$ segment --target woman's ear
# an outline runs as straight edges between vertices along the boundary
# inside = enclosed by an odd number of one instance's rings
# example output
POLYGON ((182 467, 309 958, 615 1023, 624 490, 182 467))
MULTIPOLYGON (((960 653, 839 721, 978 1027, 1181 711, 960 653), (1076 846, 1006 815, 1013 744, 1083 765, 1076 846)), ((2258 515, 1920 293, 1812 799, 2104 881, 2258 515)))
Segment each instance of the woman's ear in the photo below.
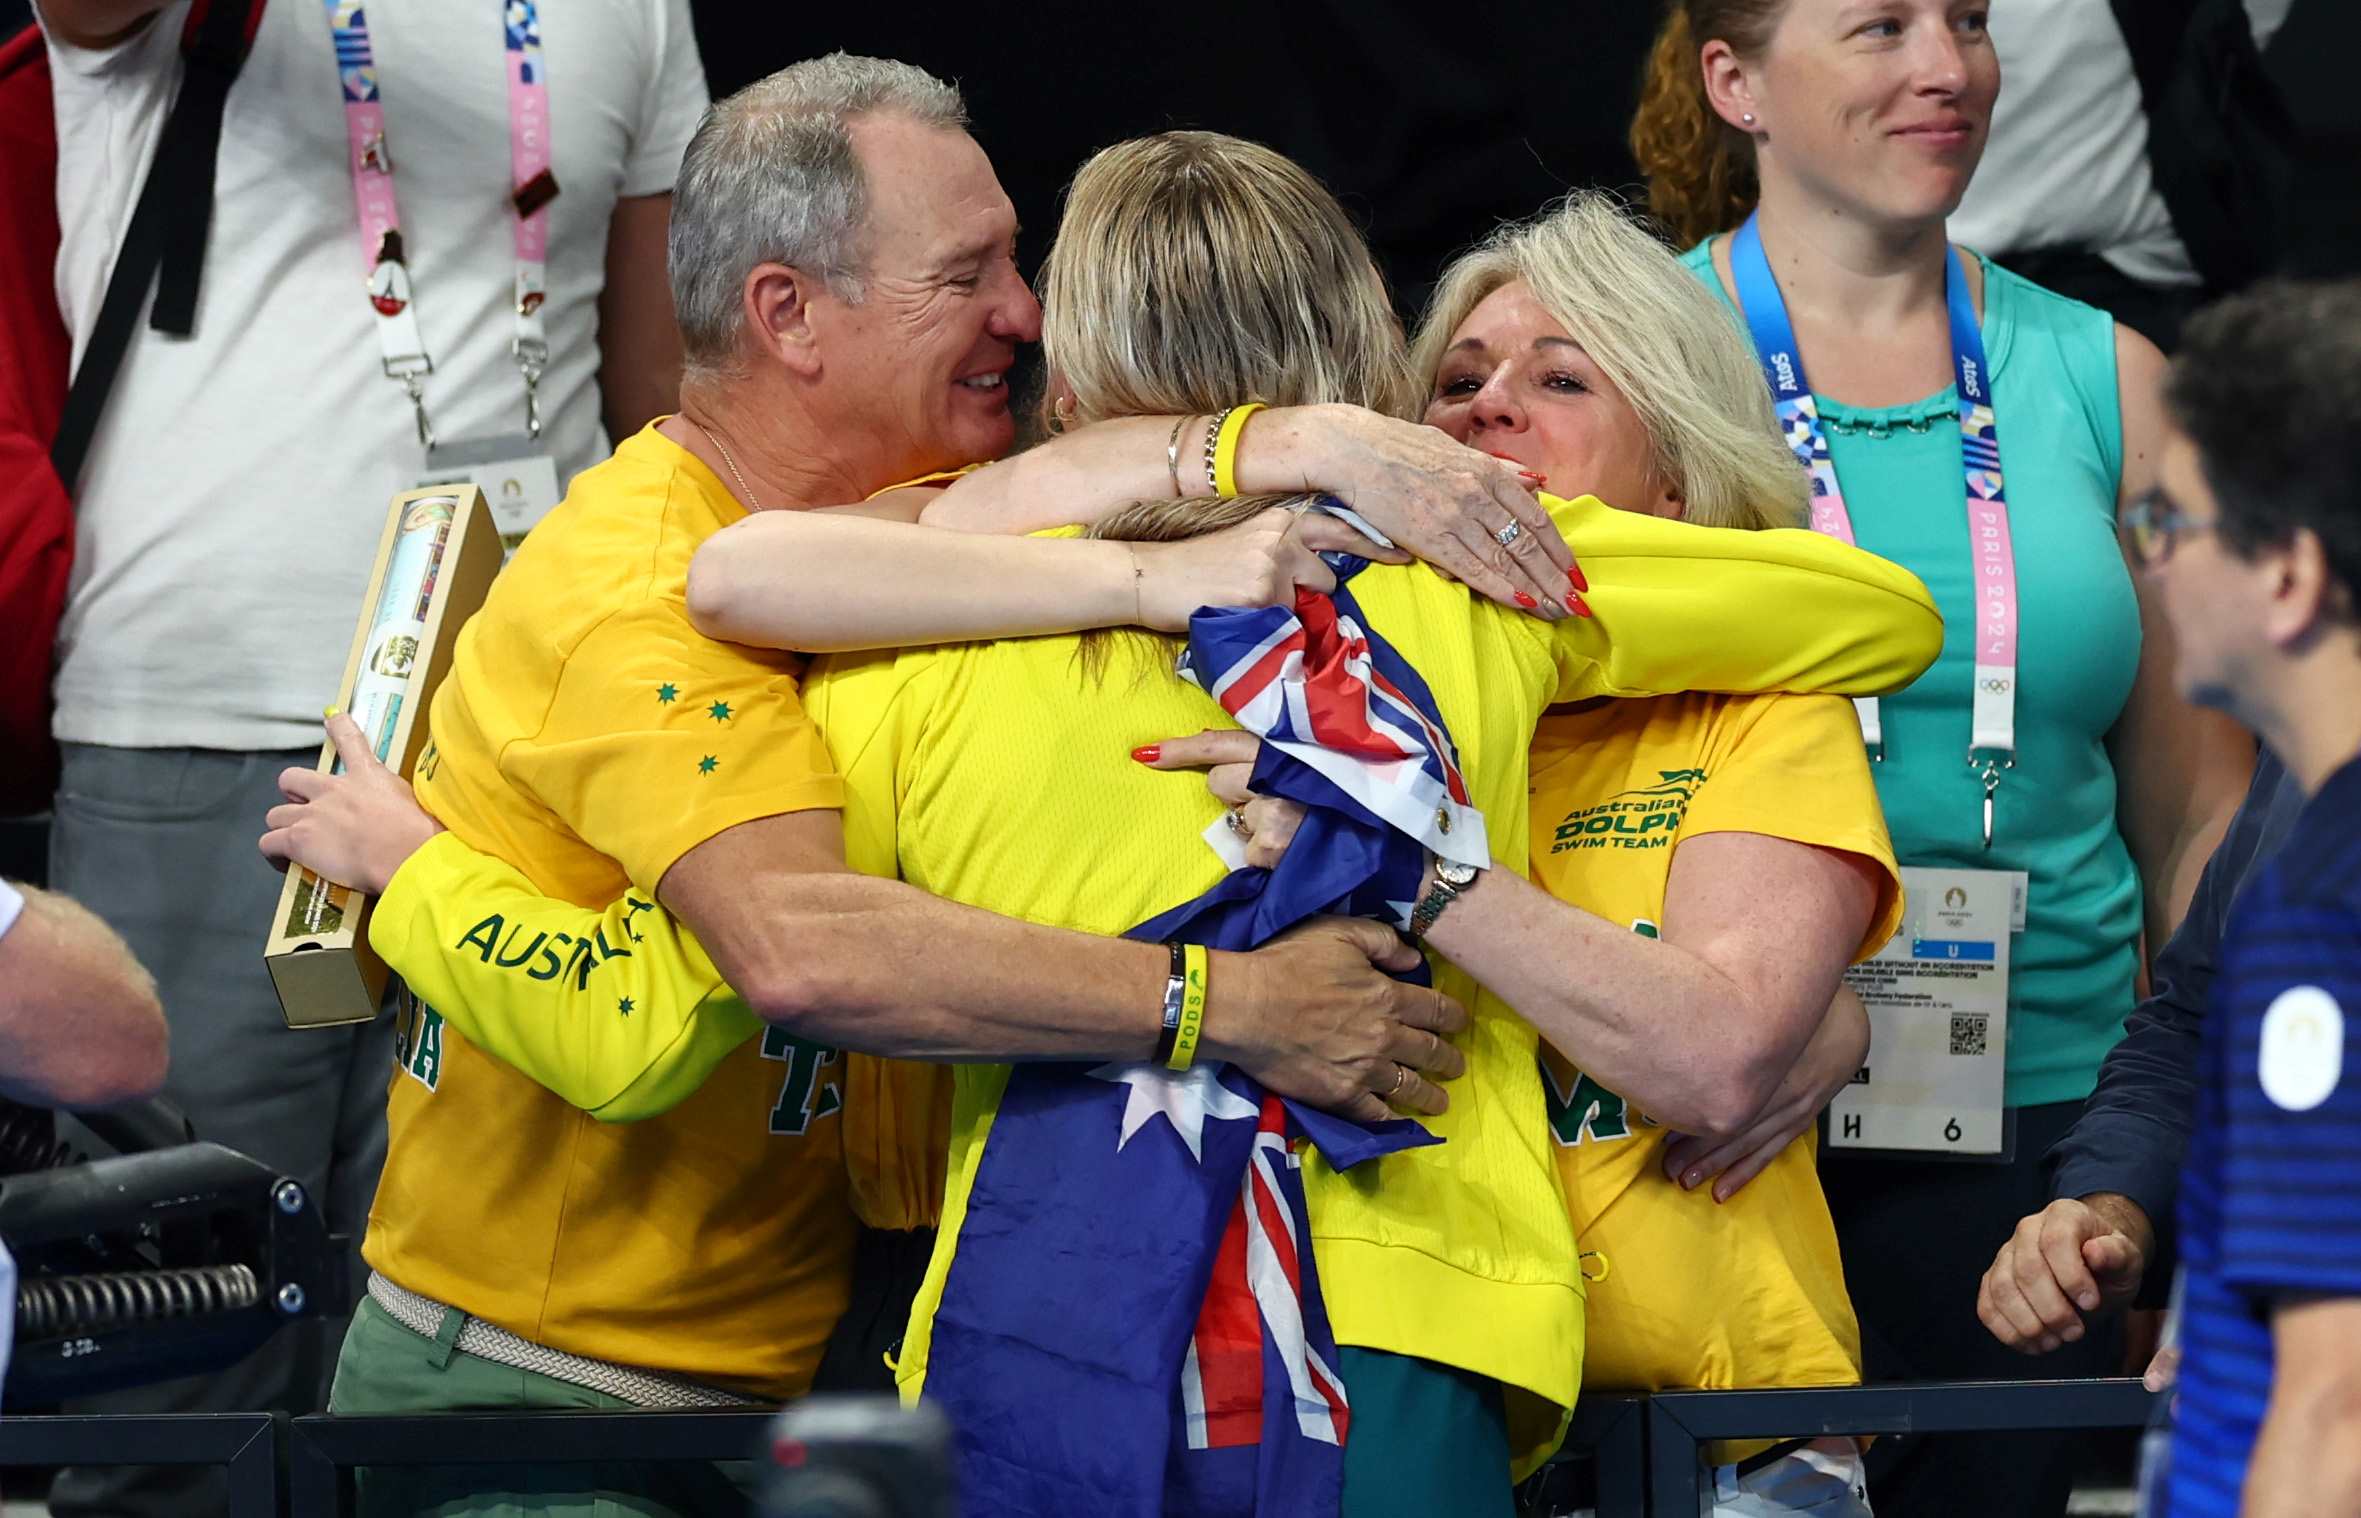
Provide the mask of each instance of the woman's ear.
POLYGON ((1077 401, 1074 391, 1062 374, 1052 370, 1046 375, 1041 403, 1041 424, 1050 436, 1056 436, 1077 424, 1077 401))
POLYGON ((1747 70, 1727 41, 1717 38, 1706 43, 1701 51, 1700 61, 1705 97, 1714 114, 1727 124, 1751 136, 1767 133, 1747 70))

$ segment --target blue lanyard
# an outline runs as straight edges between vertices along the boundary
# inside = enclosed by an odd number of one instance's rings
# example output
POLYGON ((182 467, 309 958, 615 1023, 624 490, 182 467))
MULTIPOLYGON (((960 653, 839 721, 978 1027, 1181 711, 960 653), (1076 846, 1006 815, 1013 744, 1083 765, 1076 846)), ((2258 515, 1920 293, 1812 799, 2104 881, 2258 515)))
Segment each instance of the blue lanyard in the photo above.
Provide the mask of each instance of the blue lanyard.
MULTIPOLYGON (((1975 624, 1974 679, 1968 766, 1983 770, 1985 848, 1991 843, 1993 799, 2001 770, 2014 767, 2019 601, 1986 354, 1958 253, 1947 248, 1946 290, 1971 551, 1975 624)), ((1811 477, 1813 529, 1853 544, 1854 533, 1784 301, 1764 253, 1755 216, 1751 216, 1730 240, 1731 266, 1738 295, 1786 440, 1811 477)), ((1855 702, 1870 751, 1882 760, 1884 747, 1877 701, 1866 698, 1855 702)))

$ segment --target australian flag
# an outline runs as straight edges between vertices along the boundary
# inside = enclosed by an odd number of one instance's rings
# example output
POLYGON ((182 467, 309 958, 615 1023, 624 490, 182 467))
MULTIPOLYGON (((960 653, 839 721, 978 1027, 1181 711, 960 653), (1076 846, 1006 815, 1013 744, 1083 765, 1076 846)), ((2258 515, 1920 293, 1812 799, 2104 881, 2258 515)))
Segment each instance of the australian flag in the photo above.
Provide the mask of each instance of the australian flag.
MULTIPOLYGON (((1312 1257, 1297 1138, 1338 1168, 1438 1140, 1410 1120, 1363 1126, 1278 1099, 1233 1067, 1200 1065, 1180 1075, 1153 1065, 1020 1065, 1013 1071, 977 1172, 934 1327, 927 1390, 959 1428, 961 1498, 966 1511, 998 1514, 1336 1514, 1351 1410, 1312 1257)), ((1316 914, 1407 920, 1429 849, 1487 863, 1482 815, 1470 804, 1451 740, 1424 680, 1368 627, 1346 583, 1367 561, 1331 554, 1340 583, 1333 595, 1300 594, 1293 609, 1200 609, 1181 670, 1265 742, 1255 788, 1303 802, 1308 815, 1279 868, 1237 868, 1209 893, 1135 928, 1128 937, 1248 950, 1316 914)))

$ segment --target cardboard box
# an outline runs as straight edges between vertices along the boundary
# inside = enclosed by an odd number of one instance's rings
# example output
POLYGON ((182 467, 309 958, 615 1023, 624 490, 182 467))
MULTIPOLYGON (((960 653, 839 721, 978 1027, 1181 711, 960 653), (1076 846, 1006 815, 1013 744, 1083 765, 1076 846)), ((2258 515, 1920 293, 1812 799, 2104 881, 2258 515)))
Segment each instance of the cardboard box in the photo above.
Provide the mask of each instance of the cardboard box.
MULTIPOLYGON (((482 604, 503 561, 503 542, 480 488, 462 483, 408 491, 393 498, 341 686, 340 704, 372 739, 379 758, 408 778, 428 733, 427 713, 465 622, 482 604)), ((286 1022, 293 1029, 369 1022, 380 1009, 389 971, 367 943, 368 895, 290 866, 264 952, 286 1022)), ((318 768, 327 773, 341 768, 332 743, 324 743, 318 768)))

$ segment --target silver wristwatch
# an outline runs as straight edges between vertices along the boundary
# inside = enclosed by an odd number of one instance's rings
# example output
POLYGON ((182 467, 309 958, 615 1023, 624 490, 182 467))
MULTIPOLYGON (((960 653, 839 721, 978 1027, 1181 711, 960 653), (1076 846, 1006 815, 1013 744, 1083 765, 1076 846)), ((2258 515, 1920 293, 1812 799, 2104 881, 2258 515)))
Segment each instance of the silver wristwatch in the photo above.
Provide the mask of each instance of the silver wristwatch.
POLYGON ((1435 880, 1433 886, 1415 908, 1410 918, 1409 933, 1413 939, 1424 939, 1446 907, 1473 885, 1481 873, 1479 867, 1455 862, 1438 856, 1435 860, 1435 880))

